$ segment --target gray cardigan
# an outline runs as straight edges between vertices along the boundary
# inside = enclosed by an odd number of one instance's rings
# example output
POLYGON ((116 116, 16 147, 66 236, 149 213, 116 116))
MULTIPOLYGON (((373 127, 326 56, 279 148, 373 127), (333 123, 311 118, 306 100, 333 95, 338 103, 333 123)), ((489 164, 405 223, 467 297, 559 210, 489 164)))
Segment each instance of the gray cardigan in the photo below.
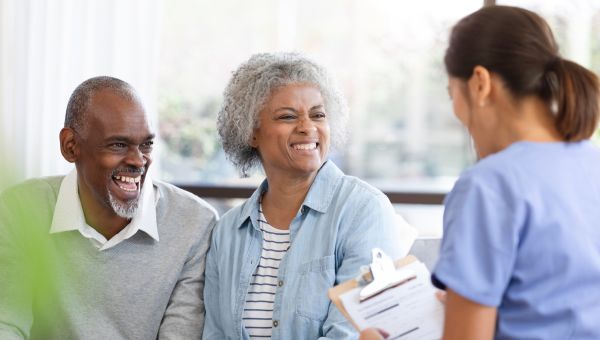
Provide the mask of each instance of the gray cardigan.
POLYGON ((212 230, 218 216, 211 206, 197 197, 173 186, 159 181, 153 181, 161 194, 156 208, 159 243, 142 231, 112 248, 100 252, 77 231, 48 234, 58 193, 63 177, 50 177, 30 180, 3 193, 0 197, 0 339, 7 339, 200 339, 204 318, 203 294, 205 258, 212 230))

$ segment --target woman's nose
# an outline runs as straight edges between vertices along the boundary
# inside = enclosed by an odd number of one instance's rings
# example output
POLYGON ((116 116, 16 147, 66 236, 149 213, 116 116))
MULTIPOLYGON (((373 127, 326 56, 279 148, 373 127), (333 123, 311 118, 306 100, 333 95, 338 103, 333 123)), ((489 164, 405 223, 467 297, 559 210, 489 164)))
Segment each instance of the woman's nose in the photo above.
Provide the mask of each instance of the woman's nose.
POLYGON ((311 119, 307 118, 303 118, 298 120, 297 130, 302 133, 309 133, 313 131, 316 131, 316 127, 314 123, 311 119))

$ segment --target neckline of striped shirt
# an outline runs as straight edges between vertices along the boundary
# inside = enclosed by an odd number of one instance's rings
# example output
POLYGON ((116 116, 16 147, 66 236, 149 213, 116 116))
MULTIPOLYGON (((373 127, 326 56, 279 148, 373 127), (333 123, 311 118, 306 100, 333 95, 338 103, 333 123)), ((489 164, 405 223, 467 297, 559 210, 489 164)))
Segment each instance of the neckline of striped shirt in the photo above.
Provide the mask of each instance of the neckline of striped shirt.
POLYGON ((262 212, 262 206, 259 206, 259 226, 262 232, 263 240, 260 260, 255 272, 252 276, 245 302, 242 321, 251 339, 261 339, 270 338, 272 333, 272 321, 274 301, 278 286, 278 270, 282 259, 289 247, 290 239, 289 231, 277 229, 269 224, 262 212))

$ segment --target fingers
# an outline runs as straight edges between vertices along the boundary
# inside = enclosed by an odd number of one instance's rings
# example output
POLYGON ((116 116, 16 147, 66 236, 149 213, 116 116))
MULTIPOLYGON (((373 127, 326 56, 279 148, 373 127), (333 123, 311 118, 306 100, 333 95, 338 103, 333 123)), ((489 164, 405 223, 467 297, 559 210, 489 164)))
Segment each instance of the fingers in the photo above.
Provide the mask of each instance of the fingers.
POLYGON ((445 291, 442 291, 440 290, 435 293, 436 297, 441 303, 445 305, 446 304, 447 294, 445 291))
POLYGON ((383 330, 379 329, 371 328, 367 328, 360 333, 360 337, 359 340, 379 340, 387 338, 389 334, 383 330))

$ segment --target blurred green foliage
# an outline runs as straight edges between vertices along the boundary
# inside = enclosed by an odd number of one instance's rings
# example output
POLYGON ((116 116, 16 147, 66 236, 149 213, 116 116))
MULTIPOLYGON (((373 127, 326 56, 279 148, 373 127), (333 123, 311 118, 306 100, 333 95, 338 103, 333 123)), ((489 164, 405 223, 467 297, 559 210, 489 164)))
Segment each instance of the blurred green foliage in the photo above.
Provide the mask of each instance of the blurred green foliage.
MULTIPOLYGON (((45 301, 51 301, 58 286, 56 271, 58 261, 52 254, 50 236, 44 227, 49 225, 48 218, 37 207, 36 201, 43 198, 35 196, 36 192, 23 185, 13 186, 19 172, 6 154, 0 166, 0 312, 2 322, 17 327, 23 332, 27 333, 31 325, 34 311, 49 316, 45 322, 61 322, 56 315, 55 305, 36 301, 36 297, 43 297, 45 301)), ((43 325, 37 328, 43 333, 43 325)))
POLYGON ((216 114, 218 110, 218 103, 216 99, 211 98, 201 103, 192 103, 180 97, 178 98, 170 98, 163 100, 159 107, 160 117, 160 135, 169 153, 175 153, 187 158, 191 158, 200 166, 204 164, 214 153, 218 146, 217 134, 215 129, 216 121, 216 114))

